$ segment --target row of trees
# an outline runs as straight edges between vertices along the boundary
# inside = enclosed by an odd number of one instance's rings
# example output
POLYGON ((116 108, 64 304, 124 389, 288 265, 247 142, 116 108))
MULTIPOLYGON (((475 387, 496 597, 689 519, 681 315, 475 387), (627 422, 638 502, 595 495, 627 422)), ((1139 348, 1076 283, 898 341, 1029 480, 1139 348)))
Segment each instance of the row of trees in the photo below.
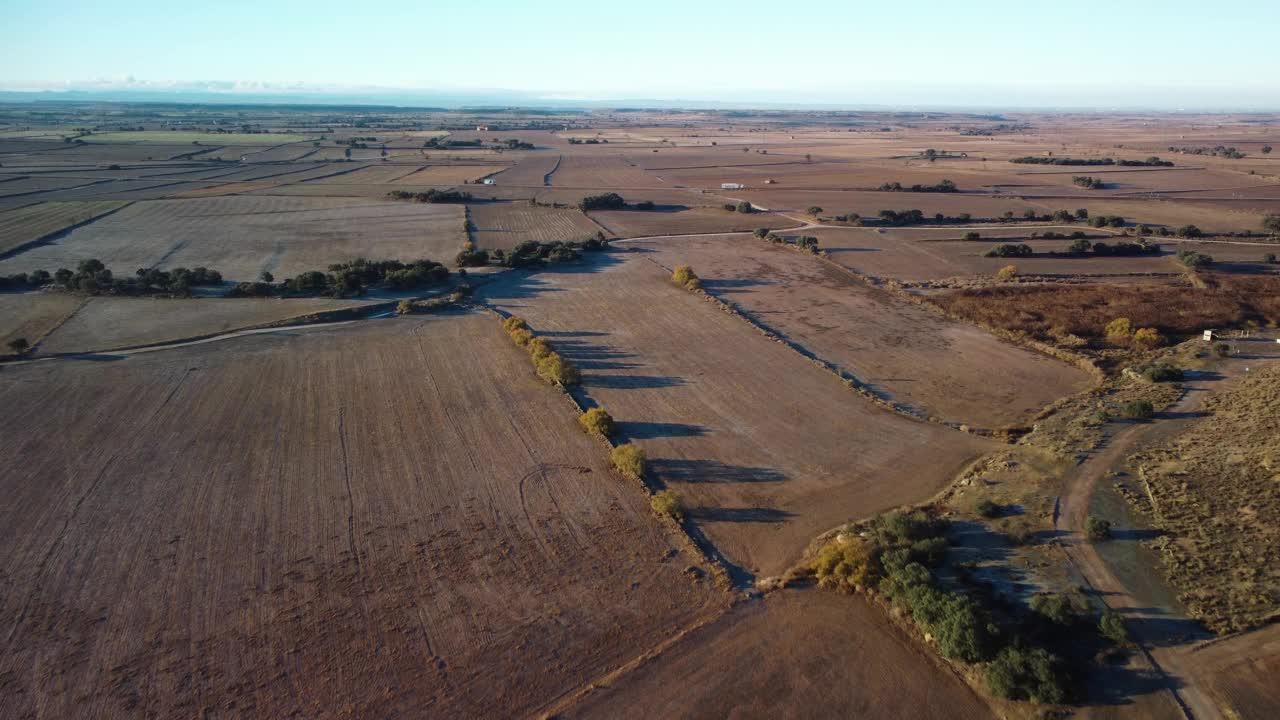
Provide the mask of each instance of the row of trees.
POLYGON ((421 203, 431 203, 435 204, 448 203, 464 203, 472 201, 472 196, 469 192, 454 190, 440 190, 432 188, 424 192, 392 191, 386 195, 391 198, 398 200, 410 200, 421 203))
MULTIPOLYGON (((897 512, 877 517, 862 533, 851 527, 821 549, 811 567, 822 586, 882 594, 898 609, 908 614, 945 657, 968 663, 986 663, 982 670, 990 690, 999 697, 1050 704, 1067 703, 1079 697, 1081 669, 1104 644, 1128 645, 1128 633, 1121 619, 1108 611, 1094 616, 1082 595, 1039 594, 1024 604, 997 600, 990 588, 968 581, 968 574, 962 567, 951 582, 943 582, 935 573, 947 556, 946 523, 921 510, 908 513, 897 512)), ((992 517, 1003 509, 989 502, 992 517)))
POLYGON ((328 296, 338 298, 363 295, 373 286, 399 291, 415 289, 440 283, 449 277, 449 270, 440 263, 424 259, 406 263, 395 260, 372 261, 360 258, 350 262, 329 265, 327 272, 307 271, 276 284, 272 273, 264 272, 256 282, 240 282, 228 293, 228 297, 264 297, 276 295, 297 296, 328 296))
POLYGON ((1017 164, 1030 164, 1064 166, 1118 166, 1141 167, 1170 167, 1175 164, 1171 161, 1162 160, 1157 156, 1152 156, 1144 160, 1135 160, 1104 158, 1079 158, 1044 156, 1023 156, 1009 159, 1009 162, 1017 164))
POLYGON ((0 290, 12 290, 33 289, 53 285, 65 290, 93 295, 101 294, 124 295, 154 295, 189 296, 194 287, 220 285, 224 280, 218 271, 200 267, 190 269, 179 267, 167 271, 154 268, 140 268, 131 276, 117 276, 98 259, 80 261, 75 271, 63 267, 52 273, 42 270, 0 277, 0 290))
POLYGON ((578 384, 580 380, 580 374, 577 368, 555 351, 545 339, 534 334, 524 319, 516 316, 511 316, 503 320, 502 325, 516 345, 527 350, 539 377, 549 383, 563 388, 578 384))
MULTIPOLYGON (((1247 156, 1235 147, 1231 146, 1217 145, 1213 147, 1204 146, 1200 147, 1169 147, 1169 152, 1178 152, 1183 154, 1216 156, 1231 159, 1241 159, 1247 156)), ((1263 148, 1263 153, 1269 153, 1270 147, 1268 146, 1263 148)))
POLYGON ((899 182, 887 182, 879 186, 878 190, 886 192, 906 192, 929 193, 954 193, 959 191, 955 183, 947 179, 945 179, 934 185, 914 184, 910 186, 904 186, 899 182))
POLYGON ((756 228, 753 232, 754 237, 776 244, 785 245, 790 245, 798 249, 815 254, 819 254, 819 238, 812 236, 796 236, 794 240, 789 240, 785 237, 772 232, 767 228, 756 228))

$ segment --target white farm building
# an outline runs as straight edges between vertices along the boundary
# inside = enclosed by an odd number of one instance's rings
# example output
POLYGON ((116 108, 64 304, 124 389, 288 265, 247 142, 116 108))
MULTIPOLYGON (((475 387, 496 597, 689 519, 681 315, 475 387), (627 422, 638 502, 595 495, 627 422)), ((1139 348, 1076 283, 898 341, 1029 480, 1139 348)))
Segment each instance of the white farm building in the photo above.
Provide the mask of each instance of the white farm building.
POLYGON ((741 183, 721 183, 720 187, 724 190, 738 190, 745 189, 745 185, 741 183))

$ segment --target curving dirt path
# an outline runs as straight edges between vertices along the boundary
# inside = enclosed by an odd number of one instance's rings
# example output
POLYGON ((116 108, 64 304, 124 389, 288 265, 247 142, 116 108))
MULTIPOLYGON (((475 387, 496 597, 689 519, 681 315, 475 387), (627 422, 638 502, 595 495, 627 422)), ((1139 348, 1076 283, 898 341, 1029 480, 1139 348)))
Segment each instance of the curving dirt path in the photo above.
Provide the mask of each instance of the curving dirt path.
POLYGON ((1161 414, 1167 418, 1156 422, 1130 424, 1113 433, 1100 448, 1083 460, 1068 477, 1055 513, 1055 529, 1067 532, 1058 542, 1073 568, 1097 595, 1104 598, 1107 606, 1131 620, 1129 625, 1149 669, 1164 677, 1172 697, 1186 718, 1208 720, 1226 717, 1221 707, 1209 695, 1196 671, 1198 661, 1189 642, 1170 642, 1170 637, 1139 621, 1149 611, 1148 604, 1134 597, 1090 542, 1086 541, 1084 528, 1092 495, 1099 481, 1139 447, 1171 437, 1184 429, 1209 395, 1222 389, 1251 366, 1280 359, 1280 346, 1268 339, 1259 338, 1251 345, 1249 358, 1230 358, 1218 362, 1213 373, 1198 373, 1187 380, 1183 397, 1161 414))

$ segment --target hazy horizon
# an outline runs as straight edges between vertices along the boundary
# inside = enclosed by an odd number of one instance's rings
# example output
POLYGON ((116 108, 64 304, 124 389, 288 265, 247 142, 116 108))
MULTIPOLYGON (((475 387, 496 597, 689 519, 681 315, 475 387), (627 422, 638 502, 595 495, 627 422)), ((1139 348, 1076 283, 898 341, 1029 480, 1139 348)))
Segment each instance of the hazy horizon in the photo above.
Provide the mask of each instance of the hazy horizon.
POLYGON ((774 5, 751 1, 715 8, 660 0, 636 12, 573 0, 529 6, 503 1, 471 6, 430 3, 397 10, 393 19, 359 13, 352 6, 328 2, 223 3, 215 7, 176 6, 145 0, 124 7, 75 1, 56 6, 22 0, 11 4, 0 37, 10 56, 0 71, 0 90, 12 92, 176 93, 291 98, 321 95, 362 103, 368 98, 489 98, 494 102, 584 106, 637 101, 746 107, 917 107, 1199 110, 1280 110, 1280 88, 1262 69, 1280 66, 1280 49, 1268 36, 1280 20, 1280 6, 1228 0, 1206 16, 1200 3, 1174 2, 1152 7, 1088 0, 1063 10, 1002 1, 985 3, 981 9, 937 3, 918 4, 908 13, 895 6, 817 2, 791 14, 779 14, 774 5), (114 36, 100 31, 106 26, 122 30, 114 36))

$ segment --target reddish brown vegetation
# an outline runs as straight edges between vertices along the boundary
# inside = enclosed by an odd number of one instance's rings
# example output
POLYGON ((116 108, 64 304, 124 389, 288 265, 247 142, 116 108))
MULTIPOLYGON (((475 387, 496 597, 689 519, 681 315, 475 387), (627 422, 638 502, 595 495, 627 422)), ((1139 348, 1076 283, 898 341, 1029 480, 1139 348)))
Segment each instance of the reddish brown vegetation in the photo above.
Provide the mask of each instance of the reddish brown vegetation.
POLYGON ((1134 326, 1155 328, 1165 335, 1192 335, 1206 328, 1234 326, 1250 321, 1269 323, 1280 322, 1280 276, 1231 277, 1217 276, 1209 279, 1204 289, 1171 285, 1149 286, 1126 286, 1106 285, 993 287, 949 292, 929 299, 948 312, 986 325, 1038 335, 1060 330, 1084 337, 1102 337, 1106 324, 1119 317, 1129 318, 1134 326))

